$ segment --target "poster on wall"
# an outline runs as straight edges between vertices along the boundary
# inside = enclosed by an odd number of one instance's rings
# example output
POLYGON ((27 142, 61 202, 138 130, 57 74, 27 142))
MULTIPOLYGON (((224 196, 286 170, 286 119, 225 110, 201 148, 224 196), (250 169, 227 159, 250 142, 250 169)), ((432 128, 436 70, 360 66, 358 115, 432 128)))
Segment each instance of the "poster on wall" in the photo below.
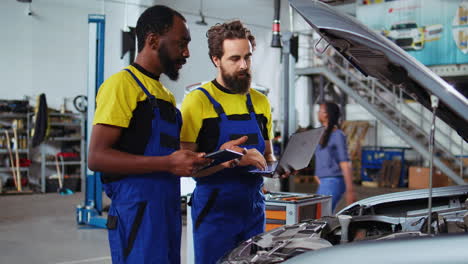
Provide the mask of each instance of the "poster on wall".
POLYGON ((425 65, 440 65, 461 64, 468 63, 468 0, 397 0, 378 4, 358 6, 356 13, 357 19, 384 36, 406 51, 425 65))

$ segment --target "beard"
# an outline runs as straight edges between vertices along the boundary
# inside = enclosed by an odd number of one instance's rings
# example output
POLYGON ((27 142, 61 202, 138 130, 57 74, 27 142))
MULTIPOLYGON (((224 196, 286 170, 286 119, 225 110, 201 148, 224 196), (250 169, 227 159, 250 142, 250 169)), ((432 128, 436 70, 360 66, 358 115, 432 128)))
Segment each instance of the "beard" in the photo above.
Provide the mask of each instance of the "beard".
POLYGON ((251 76, 250 71, 249 69, 237 72, 231 75, 227 73, 223 67, 224 66, 220 66, 221 71, 221 75, 224 82, 228 89, 232 90, 234 93, 239 94, 244 94, 248 92, 251 84, 251 76))
POLYGON ((161 64, 164 70, 163 73, 167 75, 170 79, 174 81, 178 80, 179 76, 179 69, 175 66, 178 64, 182 65, 186 63, 186 59, 185 58, 173 59, 169 56, 169 51, 166 45, 162 44, 160 46, 158 51, 161 64))

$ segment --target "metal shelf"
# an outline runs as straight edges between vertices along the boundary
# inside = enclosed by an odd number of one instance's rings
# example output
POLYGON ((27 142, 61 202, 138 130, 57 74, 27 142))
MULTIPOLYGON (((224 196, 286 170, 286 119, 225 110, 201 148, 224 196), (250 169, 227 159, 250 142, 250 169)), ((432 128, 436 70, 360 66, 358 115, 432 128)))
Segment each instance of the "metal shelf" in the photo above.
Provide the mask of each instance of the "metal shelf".
MULTIPOLYGON (((26 149, 18 149, 18 153, 25 154, 23 153, 28 153, 28 150, 26 149)), ((8 154, 8 150, 6 149, 2 149, 4 148, 0 149, 0 154, 8 154)), ((15 151, 15 150, 13 149, 11 150, 14 155, 15 151)))
POLYGON ((0 113, 0 118, 27 118, 28 113, 0 113))
POLYGON ((78 113, 48 113, 49 117, 69 117, 80 118, 80 114, 78 113))
MULTIPOLYGON (((80 170, 80 177, 83 184, 82 185, 81 191, 85 191, 84 186, 86 169, 85 166, 85 161, 86 157, 84 152, 86 148, 85 140, 84 136, 86 132, 85 129, 85 117, 83 114, 71 113, 49 113, 49 117, 54 117, 54 122, 50 122, 49 124, 52 130, 59 130, 64 128, 77 130, 76 132, 67 136, 63 136, 49 137, 41 146, 41 191, 46 192, 46 181, 48 170, 52 170, 56 163, 54 160, 46 159, 51 155, 56 155, 46 149, 45 145, 50 144, 55 146, 65 145, 63 144, 77 146, 80 148, 79 159, 67 161, 59 162, 59 166, 79 166, 80 170)), ((71 167, 70 169, 75 169, 75 167, 71 167)))
POLYGON ((80 127, 81 125, 80 123, 66 122, 52 122, 51 121, 50 126, 65 126, 80 127))
POLYGON ((82 137, 56 137, 52 138, 49 138, 48 141, 78 141, 82 140, 82 137))
MULTIPOLYGON (((17 133, 20 134, 24 134, 28 132, 27 129, 28 128, 19 128, 21 129, 17 129, 17 133)), ((6 130, 7 132, 12 134, 14 133, 13 129, 0 129, 0 133, 3 133, 1 134, 5 133, 6 130)))
MULTIPOLYGON (((59 162, 59 166, 60 164, 67 165, 81 165, 82 163, 82 161, 66 161, 62 162, 59 162)), ((55 165, 57 164, 53 161, 49 161, 45 162, 45 165, 55 165)))
MULTIPOLYGON (((11 168, 9 167, 0 167, 0 172, 4 173, 5 172, 11 172, 11 168)), ((19 168, 20 172, 26 172, 30 169, 27 167, 21 167, 19 168)), ((16 172, 16 167, 13 167, 15 170, 16 172)))
MULTIPOLYGON (((25 158, 30 159, 29 154, 30 152, 29 147, 30 137, 29 133, 31 126, 31 113, 22 113, 4 112, 0 112, 0 123, 3 125, 0 129, 0 136, 2 137, 3 145, 0 149, 0 156, 3 158, 8 157, 9 151, 8 153, 7 144, 8 144, 5 137, 5 133, 8 133, 12 142, 14 139, 14 131, 12 126, 12 122, 15 119, 19 120, 17 126, 21 126, 16 128, 16 132, 18 136, 17 147, 26 146, 26 148, 22 148, 16 149, 10 148, 14 158, 17 151, 21 158, 25 158), (22 141, 25 140, 26 144, 22 141)), ((20 170, 22 178, 29 178, 30 171, 30 167, 10 167, 2 166, 0 169, 0 173, 11 174, 13 168, 15 171, 20 170)))

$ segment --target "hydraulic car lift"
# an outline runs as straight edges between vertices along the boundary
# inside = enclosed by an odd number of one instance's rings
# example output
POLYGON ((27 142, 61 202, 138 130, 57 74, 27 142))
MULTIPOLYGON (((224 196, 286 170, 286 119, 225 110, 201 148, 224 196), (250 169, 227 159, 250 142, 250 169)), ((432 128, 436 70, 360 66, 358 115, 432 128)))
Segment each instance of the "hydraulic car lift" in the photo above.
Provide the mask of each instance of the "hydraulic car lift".
MULTIPOLYGON (((89 32, 89 54, 88 77, 88 86, 87 99, 89 97, 87 109, 86 136, 87 148, 89 145, 89 139, 91 134, 92 124, 95 108, 95 98, 98 90, 103 81, 104 75, 104 51, 105 29, 105 15, 97 14, 91 14, 88 16, 89 32)), ((77 223, 81 225, 88 225, 96 227, 105 228, 107 220, 102 217, 102 184, 100 178, 100 173, 94 172, 86 168, 86 180, 85 199, 83 204, 77 205, 76 214, 77 223)), ((87 168, 87 161, 85 163, 87 168)))

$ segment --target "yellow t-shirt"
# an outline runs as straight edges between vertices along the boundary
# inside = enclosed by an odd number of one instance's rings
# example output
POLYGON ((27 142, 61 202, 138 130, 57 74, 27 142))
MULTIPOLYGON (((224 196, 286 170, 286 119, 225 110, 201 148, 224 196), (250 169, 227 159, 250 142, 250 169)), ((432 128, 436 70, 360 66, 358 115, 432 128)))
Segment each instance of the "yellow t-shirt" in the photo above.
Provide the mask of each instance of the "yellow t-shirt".
MULTIPOLYGON (((215 150, 219 135, 219 130, 218 125, 219 117, 214 109, 213 105, 202 91, 195 90, 186 95, 181 108, 183 123, 181 134, 181 141, 186 142, 197 143, 199 147, 198 151, 210 152, 215 150)), ((242 94, 235 94, 231 93, 216 82, 216 80, 202 85, 202 88, 208 91, 213 98, 222 105, 228 119, 237 119, 249 118, 249 113, 246 104, 247 96, 242 94)), ((260 129, 265 140, 273 139, 271 112, 270 104, 266 96, 259 92, 251 88, 250 91, 251 99, 260 129)))
MULTIPOLYGON (((94 117, 93 124, 106 124, 125 128, 129 127, 130 122, 138 103, 146 100, 147 96, 139 86, 132 76, 126 71, 123 70, 109 77, 101 86, 96 97, 96 109, 94 117)), ((134 66, 126 67, 137 77, 150 93, 154 95, 159 100, 166 101, 175 108, 175 99, 173 94, 156 79, 145 74, 134 66)))

